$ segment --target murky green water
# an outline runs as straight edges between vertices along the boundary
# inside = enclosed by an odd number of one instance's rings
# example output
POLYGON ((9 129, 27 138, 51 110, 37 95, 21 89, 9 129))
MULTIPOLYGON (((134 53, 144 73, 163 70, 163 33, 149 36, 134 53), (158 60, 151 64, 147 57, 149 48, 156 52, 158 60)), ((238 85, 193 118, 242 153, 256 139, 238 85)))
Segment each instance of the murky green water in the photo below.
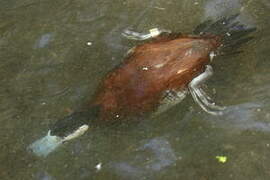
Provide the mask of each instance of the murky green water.
POLYGON ((210 179, 265 180, 270 178, 270 70, 270 21, 270 4, 268 0, 246 0, 242 1, 208 0, 201 1, 189 0, 151 0, 147 1, 139 0, 75 0, 18 0, 0 1, 0 129, 1 152, 0 157, 0 179, 34 179, 43 180, 66 179, 181 179, 190 180, 197 179, 206 180, 210 179), (47 132, 48 125, 77 108, 92 95, 103 75, 120 62, 126 51, 137 43, 125 39, 120 33, 127 27, 140 31, 146 31, 151 28, 158 27, 176 31, 189 32, 207 16, 216 17, 220 15, 230 14, 241 10, 241 21, 246 24, 258 27, 254 41, 243 47, 244 53, 237 56, 216 58, 213 65, 216 75, 208 83, 208 89, 213 95, 218 103, 229 106, 228 113, 221 117, 212 116, 203 112, 189 97, 172 109, 156 118, 144 120, 140 123, 114 128, 92 130, 82 137, 67 144, 46 158, 37 158, 26 150, 27 146, 47 132), (217 162, 216 156, 224 156, 228 158, 226 163, 217 162), (101 170, 95 168, 101 162, 101 170), (86 42, 92 42, 90 46, 86 42))

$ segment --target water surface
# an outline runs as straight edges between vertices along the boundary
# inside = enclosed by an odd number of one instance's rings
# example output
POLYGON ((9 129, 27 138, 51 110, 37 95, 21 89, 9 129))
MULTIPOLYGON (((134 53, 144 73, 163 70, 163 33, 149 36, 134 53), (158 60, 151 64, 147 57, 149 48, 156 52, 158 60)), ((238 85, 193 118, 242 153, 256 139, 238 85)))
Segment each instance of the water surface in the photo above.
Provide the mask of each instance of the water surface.
POLYGON ((1 147, 0 160, 0 179, 36 179, 40 180, 71 179, 192 179, 235 179, 239 180, 256 179, 264 180, 270 178, 270 90, 270 60, 270 28, 269 17, 270 3, 266 0, 233 0, 229 1, 215 0, 198 1, 194 0, 171 1, 155 0, 144 1, 140 0, 95 0, 24 0, 18 1, 11 0, 0 2, 0 121, 1 125, 0 136, 1 147), (93 94, 99 82, 108 71, 121 62, 126 51, 137 43, 125 39, 121 34, 126 27, 143 32, 156 27, 183 32, 191 32, 194 27, 208 17, 216 18, 241 11, 240 21, 248 26, 256 26, 258 30, 254 33, 255 39, 243 47, 244 53, 237 56, 218 57, 213 64, 215 75, 207 84, 208 91, 218 103, 229 107, 224 116, 218 117, 207 114, 200 109, 189 95, 183 102, 156 118, 146 119, 140 123, 113 128, 91 130, 80 138, 67 144, 46 158, 37 158, 26 150, 28 145, 45 134, 49 125, 77 108, 93 94), (226 163, 217 162, 216 156, 224 156, 228 158, 226 163), (96 168, 99 163, 101 170, 96 168))

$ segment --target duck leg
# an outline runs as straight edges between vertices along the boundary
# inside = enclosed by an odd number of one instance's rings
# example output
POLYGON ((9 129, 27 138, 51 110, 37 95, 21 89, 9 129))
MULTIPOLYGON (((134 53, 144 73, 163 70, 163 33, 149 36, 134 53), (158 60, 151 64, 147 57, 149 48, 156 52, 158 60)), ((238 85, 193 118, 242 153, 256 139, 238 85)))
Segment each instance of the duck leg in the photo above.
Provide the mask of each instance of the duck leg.
POLYGON ((129 39, 136 40, 145 40, 153 38, 158 36, 162 33, 171 33, 171 31, 163 29, 154 28, 149 30, 149 33, 141 33, 129 30, 130 29, 123 30, 125 31, 121 34, 124 36, 129 39))
POLYGON ((223 107, 216 105, 213 101, 206 93, 201 87, 201 85, 207 81, 213 74, 213 70, 211 66, 210 65, 206 65, 206 67, 205 72, 204 72, 192 80, 189 84, 189 90, 194 100, 199 104, 202 109, 208 113, 215 115, 222 115, 223 111, 224 109, 225 111, 225 107, 223 107))

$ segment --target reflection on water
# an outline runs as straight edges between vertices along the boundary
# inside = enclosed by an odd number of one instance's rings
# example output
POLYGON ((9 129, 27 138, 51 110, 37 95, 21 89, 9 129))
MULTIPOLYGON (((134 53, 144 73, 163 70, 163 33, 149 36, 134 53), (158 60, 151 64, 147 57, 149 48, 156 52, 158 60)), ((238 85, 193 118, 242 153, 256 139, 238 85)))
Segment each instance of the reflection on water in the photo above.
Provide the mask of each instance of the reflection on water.
POLYGON ((220 0, 210 0, 205 3, 204 11, 204 15, 207 17, 218 17, 226 15, 229 13, 235 12, 239 12, 241 9, 241 4, 239 0, 226 1, 220 0))
POLYGON ((0 83, 0 121, 1 125, 0 138, 1 145, 0 162, 0 175, 1 179, 115 179, 241 179, 269 179, 270 155, 269 147, 270 99, 269 89, 270 79, 269 71, 270 65, 269 0, 232 0, 228 1, 214 0, 193 1, 189 0, 154 1, 130 0, 123 1, 85 0, 44 0, 40 1, 23 0, 19 1, 0 1, 0 83), (191 32, 194 27, 207 17, 216 18, 223 15, 241 12, 240 21, 246 25, 258 27, 254 41, 243 47, 244 53, 237 56, 225 57, 217 57, 213 65, 215 75, 207 84, 217 103, 228 106, 226 114, 219 117, 206 114, 188 97, 179 105, 158 117, 145 120, 135 125, 118 128, 97 129, 92 131, 73 142, 68 143, 46 159, 35 158, 25 150, 28 145, 46 133, 48 125, 79 107, 85 100, 93 94, 98 83, 105 74, 116 65, 120 63, 127 50, 136 44, 120 36, 124 29, 131 28, 136 31, 145 32, 149 29, 156 27, 185 32, 191 32), (228 156, 228 161, 224 164, 218 163, 215 158, 218 154, 228 156), (102 168, 98 171, 95 166, 102 162, 102 168))
POLYGON ((35 178, 41 180, 53 180, 56 178, 51 177, 48 173, 44 172, 39 172, 37 173, 35 178))
POLYGON ((53 37, 53 34, 51 33, 47 33, 43 34, 40 38, 39 40, 38 38, 38 40, 34 46, 34 48, 43 48, 47 45, 49 44, 53 37))
POLYGON ((127 179, 146 179, 153 178, 154 175, 158 172, 159 172, 165 168, 174 164, 177 158, 176 158, 175 154, 168 141, 164 138, 154 138, 149 141, 136 149, 136 150, 137 151, 132 153, 131 160, 126 160, 122 162, 112 163, 112 169, 117 171, 115 172, 121 176, 119 177, 123 177, 127 179), (136 165, 131 165, 134 164, 136 165))
POLYGON ((263 122, 260 118, 259 120, 259 115, 262 110, 265 106, 263 104, 253 103, 246 103, 237 105, 229 106, 228 106, 223 116, 218 120, 215 118, 213 118, 217 123, 221 123, 221 126, 227 125, 227 128, 235 128, 238 130, 247 130, 247 129, 260 131, 264 131, 269 132, 270 130, 270 122, 263 122))
POLYGON ((223 1, 225 0, 210 0, 205 3, 204 12, 204 19, 209 17, 214 18, 225 16, 227 16, 230 14, 235 13, 239 13, 240 11, 240 14, 237 20, 243 24, 248 27, 256 27, 256 24, 253 19, 249 14, 247 7, 241 5, 241 1, 239 0, 223 1))

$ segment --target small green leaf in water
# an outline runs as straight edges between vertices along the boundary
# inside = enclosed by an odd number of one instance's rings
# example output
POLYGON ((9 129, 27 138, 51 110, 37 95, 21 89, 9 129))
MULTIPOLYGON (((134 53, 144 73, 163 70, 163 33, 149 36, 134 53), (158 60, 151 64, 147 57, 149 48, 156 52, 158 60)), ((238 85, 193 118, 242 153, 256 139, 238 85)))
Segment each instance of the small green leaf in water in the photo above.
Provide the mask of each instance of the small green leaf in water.
POLYGON ((227 159, 227 157, 225 156, 216 156, 216 158, 218 161, 218 162, 222 163, 226 163, 227 159))

